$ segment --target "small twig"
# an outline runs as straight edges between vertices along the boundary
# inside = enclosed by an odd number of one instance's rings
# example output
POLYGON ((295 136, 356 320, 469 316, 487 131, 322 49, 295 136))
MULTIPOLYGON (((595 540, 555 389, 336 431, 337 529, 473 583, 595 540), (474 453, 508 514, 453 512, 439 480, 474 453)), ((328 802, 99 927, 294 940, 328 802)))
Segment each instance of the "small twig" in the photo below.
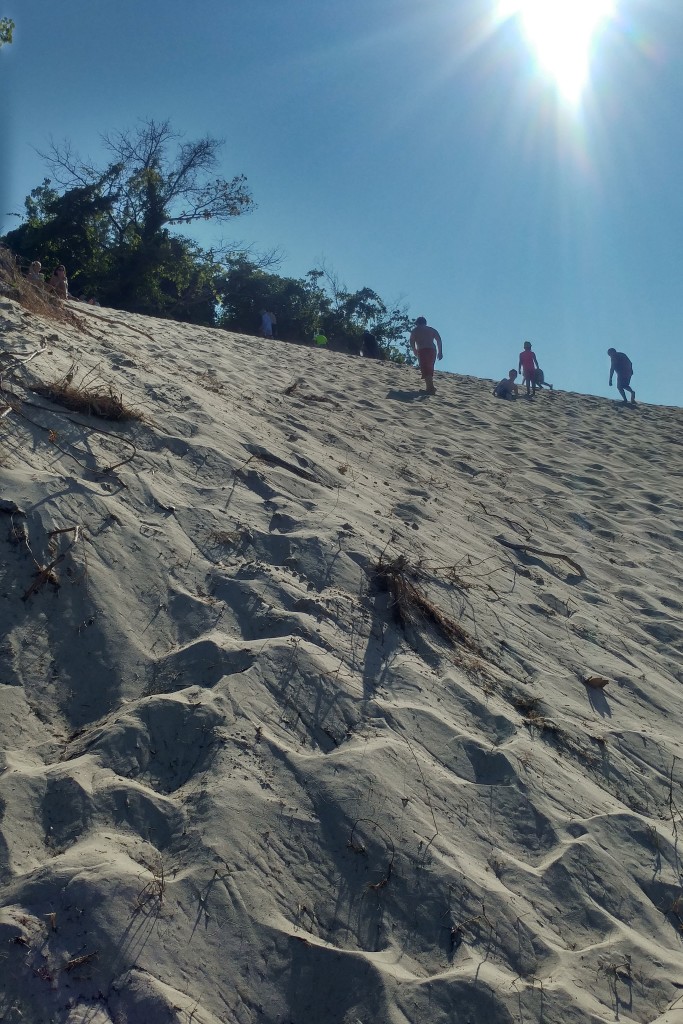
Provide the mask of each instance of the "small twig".
POLYGON ((145 884, 138 894, 133 912, 140 912, 150 901, 154 901, 155 905, 155 912, 158 917, 160 913, 165 893, 166 881, 163 859, 160 855, 156 867, 147 866, 152 874, 152 879, 145 884))
POLYGON ((491 518, 493 518, 505 523, 513 529, 517 529, 528 537, 530 536, 530 531, 521 524, 508 518, 489 511, 481 500, 476 499, 474 503, 479 505, 485 514, 491 518))
POLYGON ((54 530, 49 532, 47 536, 52 537, 61 534, 67 533, 72 531, 75 533, 74 542, 75 543, 79 540, 80 536, 80 532, 81 528, 79 524, 71 527, 54 530))
POLYGON ((429 840, 425 848, 423 855, 423 861, 429 848, 435 839, 439 834, 439 830, 437 825, 434 811, 430 796, 422 769, 414 750, 408 738, 404 735, 403 737, 417 766, 423 785, 428 806, 430 810, 434 827, 434 834, 429 840))
POLYGON ((49 563, 48 565, 40 567, 33 582, 22 596, 21 600, 26 601, 31 595, 39 590, 46 582, 50 582, 57 586, 59 585, 57 579, 52 572, 55 566, 64 559, 66 552, 63 552, 49 563))
POLYGON ((384 877, 377 882, 368 884, 368 889, 378 890, 385 887, 388 883, 391 877, 395 855, 395 849, 393 841, 388 833, 378 822, 373 819, 365 818, 359 818, 354 823, 348 843, 349 846, 356 852, 365 852, 364 844, 354 841, 354 836, 359 824, 363 822, 371 824, 382 832, 388 848, 391 852, 389 862, 384 877))
POLYGON ((668 804, 674 839, 674 849, 678 859, 678 827, 676 819, 676 814, 680 814, 674 801, 673 792, 675 763, 677 759, 674 754, 669 776, 668 804))
POLYGON ((73 958, 66 963, 63 968, 64 971, 69 972, 79 967, 89 963, 99 955, 96 951, 73 958))
POLYGON ((74 538, 71 545, 46 565, 40 565, 27 543, 37 569, 34 580, 22 596, 21 601, 25 601, 47 583, 51 582, 54 586, 59 587, 59 582, 53 571, 56 566, 63 561, 67 554, 81 538, 81 525, 53 531, 49 536, 74 531, 74 538))
POLYGON ((40 348, 32 351, 22 358, 20 357, 14 357, 13 361, 25 365, 33 359, 38 355, 44 352, 46 346, 43 346, 40 348))
POLYGON ((455 926, 451 927, 451 946, 454 947, 459 945, 467 928, 475 924, 480 924, 483 922, 488 926, 491 933, 495 930, 493 925, 486 914, 485 904, 482 904, 482 913, 478 915, 474 916, 455 926))

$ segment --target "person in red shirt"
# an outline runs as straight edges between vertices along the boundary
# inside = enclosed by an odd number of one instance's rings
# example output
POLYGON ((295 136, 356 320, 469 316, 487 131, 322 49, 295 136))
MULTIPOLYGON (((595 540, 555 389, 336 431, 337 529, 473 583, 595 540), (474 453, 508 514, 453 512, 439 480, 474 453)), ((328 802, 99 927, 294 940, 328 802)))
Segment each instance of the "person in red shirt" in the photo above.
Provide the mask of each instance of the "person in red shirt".
POLYGON ((535 373, 539 366, 535 353, 532 350, 531 342, 525 340, 522 353, 521 351, 519 358, 519 372, 523 377, 523 382, 526 387, 527 398, 535 395, 536 387, 536 382, 535 373))

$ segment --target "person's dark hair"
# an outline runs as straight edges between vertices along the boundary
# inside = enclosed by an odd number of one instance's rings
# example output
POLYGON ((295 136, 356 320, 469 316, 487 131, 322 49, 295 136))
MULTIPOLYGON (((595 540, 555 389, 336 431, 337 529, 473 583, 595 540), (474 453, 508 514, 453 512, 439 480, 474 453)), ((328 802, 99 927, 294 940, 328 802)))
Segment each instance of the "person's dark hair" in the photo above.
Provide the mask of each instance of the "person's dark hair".
POLYGON ((425 317, 421 316, 415 319, 417 320, 415 321, 416 325, 420 325, 420 326, 428 324, 427 323, 427 321, 425 317))
POLYGON ((606 351, 608 355, 612 355, 616 354, 616 350, 614 348, 610 348, 606 351))

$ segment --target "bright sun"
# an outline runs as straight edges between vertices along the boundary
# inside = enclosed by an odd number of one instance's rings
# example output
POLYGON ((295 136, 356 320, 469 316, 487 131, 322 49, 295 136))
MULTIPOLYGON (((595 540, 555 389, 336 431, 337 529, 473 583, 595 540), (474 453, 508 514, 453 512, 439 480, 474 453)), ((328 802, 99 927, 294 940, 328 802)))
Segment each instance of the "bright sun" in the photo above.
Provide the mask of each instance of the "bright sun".
POLYGON ((592 40, 600 25, 613 15, 615 10, 615 0, 502 0, 500 5, 502 17, 517 16, 543 70, 553 78, 561 95, 570 102, 576 102, 580 97, 588 77, 592 40))

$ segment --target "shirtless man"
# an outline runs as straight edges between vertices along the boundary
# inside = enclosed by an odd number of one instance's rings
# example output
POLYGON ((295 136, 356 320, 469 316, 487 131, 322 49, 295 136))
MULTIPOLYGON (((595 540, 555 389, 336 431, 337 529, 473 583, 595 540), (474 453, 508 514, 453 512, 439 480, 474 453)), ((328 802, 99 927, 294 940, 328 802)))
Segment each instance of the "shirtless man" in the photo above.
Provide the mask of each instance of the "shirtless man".
POLYGON ((425 317, 417 317, 415 326, 410 336, 410 344, 416 357, 425 383, 427 393, 432 394, 436 393, 433 381, 435 363, 436 359, 442 360, 442 341, 438 331, 428 325, 425 317))

